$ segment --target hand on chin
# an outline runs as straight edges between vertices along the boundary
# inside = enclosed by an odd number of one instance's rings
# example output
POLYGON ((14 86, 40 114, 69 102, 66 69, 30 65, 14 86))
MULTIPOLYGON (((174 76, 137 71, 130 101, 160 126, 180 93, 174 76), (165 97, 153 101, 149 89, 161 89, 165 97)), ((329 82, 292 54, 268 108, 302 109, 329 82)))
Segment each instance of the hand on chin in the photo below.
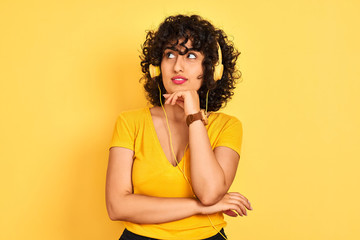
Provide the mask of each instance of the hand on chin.
POLYGON ((181 107, 184 111, 186 115, 193 114, 200 111, 199 97, 197 91, 195 90, 189 90, 185 91, 178 91, 171 94, 166 94, 162 95, 166 98, 165 104, 177 105, 181 107))
MULTIPOLYGON (((165 104, 174 105, 175 105, 175 104, 179 106, 183 109, 184 109, 184 99, 181 97, 179 97, 177 98, 175 103, 173 102, 171 103, 167 101, 165 101, 165 104)), ((167 99, 173 94, 163 94, 166 99, 167 99)))

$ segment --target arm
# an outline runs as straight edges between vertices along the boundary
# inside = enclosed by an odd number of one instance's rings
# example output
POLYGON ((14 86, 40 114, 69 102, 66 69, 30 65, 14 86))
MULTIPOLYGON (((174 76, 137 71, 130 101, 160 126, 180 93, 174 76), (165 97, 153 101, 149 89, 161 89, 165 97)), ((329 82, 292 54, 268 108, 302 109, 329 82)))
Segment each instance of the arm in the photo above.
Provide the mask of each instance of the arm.
MULTIPOLYGON (((227 147, 216 147, 213 152, 208 136, 206 128, 201 121, 196 121, 189 125, 189 142, 191 161, 190 160, 192 185, 195 194, 203 205, 213 205, 222 199, 229 189, 234 179, 236 172, 240 156, 233 150, 227 147)), ((199 96, 195 90, 190 90, 188 91, 179 91, 172 94, 163 94, 166 99, 165 104, 177 104, 184 109, 185 116, 196 113, 200 111, 199 96), (182 99, 184 101, 178 101, 178 99, 182 99)))
MULTIPOLYGON (((203 206, 198 200, 191 198, 165 198, 153 197, 135 194, 132 191, 131 172, 133 160, 133 151, 125 148, 117 147, 110 148, 110 151, 106 182, 106 204, 109 216, 111 220, 129 221, 135 223, 140 223, 144 224, 151 223, 153 224, 173 221, 188 217, 197 214, 210 214, 223 211, 234 210, 240 215, 246 214, 245 207, 250 209, 250 205, 245 197, 238 193, 228 193, 218 204, 211 206, 203 206)), ((230 214, 230 216, 235 216, 230 214)))
POLYGON ((212 150, 206 129, 201 121, 194 121, 189 127, 189 141, 191 161, 191 175, 193 190, 202 203, 206 205, 213 205, 222 199, 229 189, 234 179, 236 172, 240 156, 233 150, 227 147, 218 147, 212 150))
POLYGON ((108 212, 110 219, 114 220, 129 221, 135 223, 158 223, 174 221, 200 213, 199 208, 199 204, 195 199, 185 198, 162 198, 133 194, 132 189, 131 173, 133 160, 133 151, 129 149, 118 147, 114 147, 110 149, 106 183, 106 203, 108 212))

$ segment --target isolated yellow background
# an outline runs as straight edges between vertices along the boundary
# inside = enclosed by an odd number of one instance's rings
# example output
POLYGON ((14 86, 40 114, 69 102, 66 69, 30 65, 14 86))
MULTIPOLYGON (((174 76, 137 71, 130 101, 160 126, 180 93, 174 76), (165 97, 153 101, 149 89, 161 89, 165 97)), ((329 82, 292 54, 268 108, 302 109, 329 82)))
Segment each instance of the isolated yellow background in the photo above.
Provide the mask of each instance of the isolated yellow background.
POLYGON ((146 106, 143 89, 138 81, 141 76, 139 61, 140 47, 145 37, 145 30, 155 28, 168 15, 179 13, 193 13, 202 15, 229 34, 242 54, 238 60, 244 79, 236 89, 234 98, 223 111, 236 116, 242 121, 244 129, 243 148, 237 177, 232 188, 248 197, 254 209, 247 217, 227 218, 229 224, 226 230, 231 240, 240 239, 308 240, 360 239, 359 148, 360 138, 359 89, 359 61, 360 51, 359 18, 360 2, 354 0, 290 1, 284 0, 264 1, 114 1, 76 0, 48 1, 2 0, 0 4, 0 123, 1 194, 0 203, 0 239, 118 239, 123 227, 119 222, 111 222, 106 213, 104 191, 108 152, 108 147, 117 115, 121 111, 146 106))

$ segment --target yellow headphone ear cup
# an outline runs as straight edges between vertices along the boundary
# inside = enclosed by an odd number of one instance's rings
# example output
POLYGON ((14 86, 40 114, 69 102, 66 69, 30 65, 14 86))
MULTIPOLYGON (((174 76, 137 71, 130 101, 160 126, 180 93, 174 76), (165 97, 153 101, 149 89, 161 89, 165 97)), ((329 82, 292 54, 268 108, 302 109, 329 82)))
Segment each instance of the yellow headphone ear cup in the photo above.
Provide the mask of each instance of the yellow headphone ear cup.
POLYGON ((221 48, 219 44, 219 43, 217 44, 218 48, 218 56, 219 58, 217 63, 214 67, 214 75, 213 77, 215 82, 221 79, 223 74, 224 67, 222 63, 222 55, 221 48))
POLYGON ((223 74, 223 70, 224 68, 223 64, 217 64, 214 69, 214 77, 213 77, 215 82, 221 79, 223 74))
POLYGON ((161 71, 160 72, 160 68, 159 66, 155 66, 151 64, 149 66, 149 71, 151 78, 155 78, 155 77, 159 76, 161 71))

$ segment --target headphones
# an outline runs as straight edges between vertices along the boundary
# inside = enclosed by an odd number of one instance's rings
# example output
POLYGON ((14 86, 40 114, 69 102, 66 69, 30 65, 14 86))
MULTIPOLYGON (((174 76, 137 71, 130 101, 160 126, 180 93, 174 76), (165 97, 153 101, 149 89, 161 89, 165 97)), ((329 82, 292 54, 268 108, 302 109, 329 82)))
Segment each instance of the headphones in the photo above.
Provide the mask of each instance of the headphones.
MULTIPOLYGON (((223 73, 224 67, 222 63, 222 54, 220 45, 217 42, 218 50, 219 61, 215 64, 214 69, 214 73, 213 77, 215 82, 219 80, 221 80, 223 73)), ((155 66, 151 64, 149 66, 149 71, 151 78, 154 78, 160 75, 161 72, 160 67, 161 66, 155 66)))

